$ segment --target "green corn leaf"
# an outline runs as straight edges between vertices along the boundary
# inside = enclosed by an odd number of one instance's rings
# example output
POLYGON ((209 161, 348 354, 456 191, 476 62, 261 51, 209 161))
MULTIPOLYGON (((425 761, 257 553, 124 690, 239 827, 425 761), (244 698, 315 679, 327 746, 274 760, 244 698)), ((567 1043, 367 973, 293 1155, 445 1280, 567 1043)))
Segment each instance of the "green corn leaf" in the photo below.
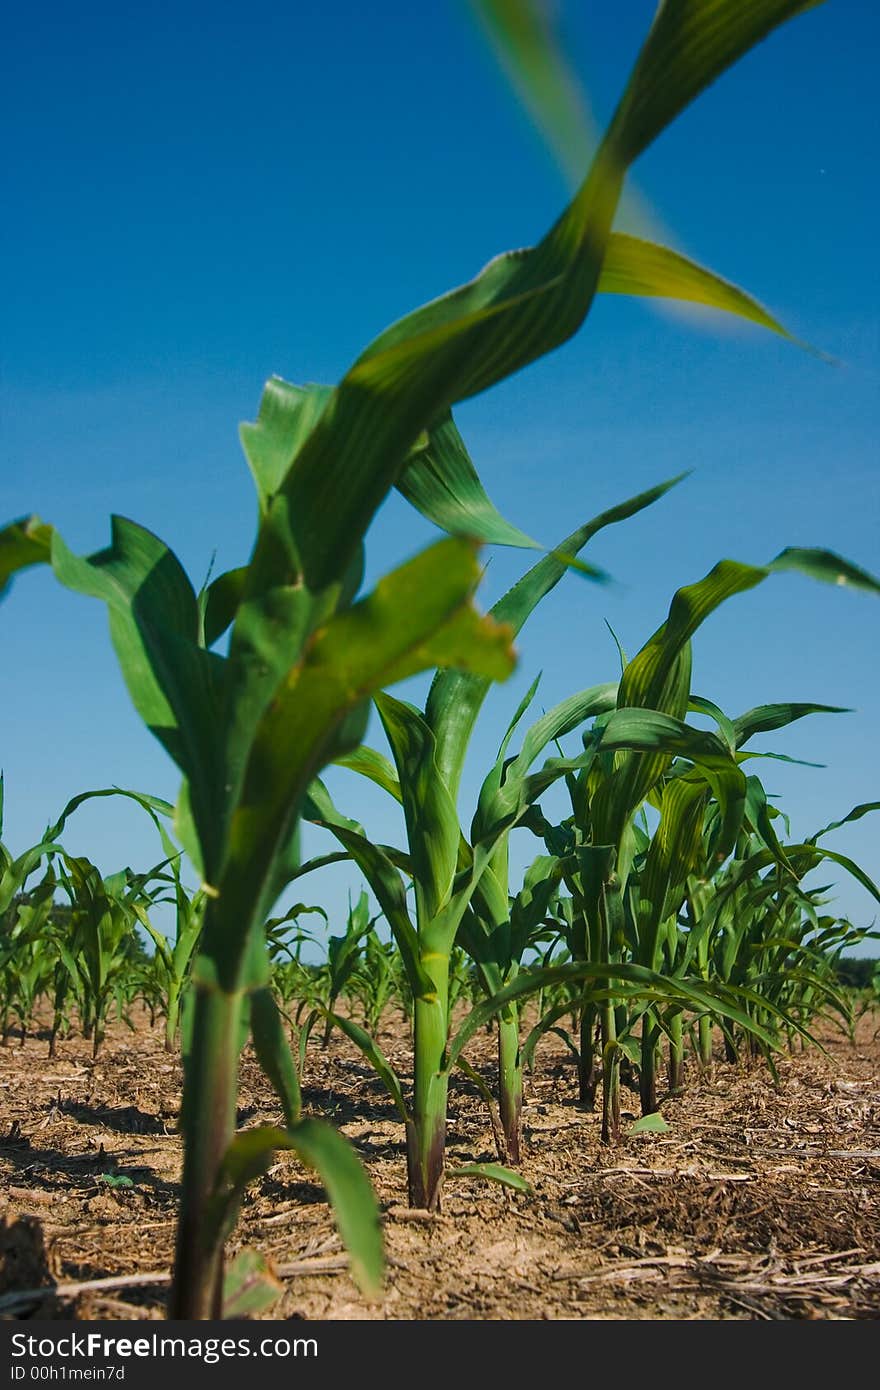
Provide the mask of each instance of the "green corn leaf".
MULTIPOLYGON (((594 535, 605 527, 628 519, 659 499, 685 475, 680 475, 601 513, 562 540, 554 553, 545 557, 529 570, 489 611, 496 621, 509 624, 516 635, 544 596, 553 590, 568 568, 559 555, 577 555, 594 535)), ((440 671, 434 679, 427 700, 425 716, 437 739, 437 765, 454 799, 457 795, 466 749, 481 707, 490 687, 490 682, 475 675, 453 671, 440 671)))
POLYGON ((567 177, 573 181, 595 151, 599 136, 589 111, 581 86, 567 61, 549 18, 547 7, 532 0, 468 0, 481 23, 498 59, 521 100, 526 106, 567 177))
POLYGON ((498 1109, 492 1089, 483 1076, 463 1057, 459 1056, 456 1063, 457 1069, 470 1080, 482 1098, 487 1107, 493 1126, 497 1134, 497 1127, 499 1123, 498 1109))
POLYGON ((627 1134, 632 1136, 644 1133, 666 1133, 670 1131, 671 1127, 665 1119, 658 1113, 653 1113, 642 1116, 627 1128, 627 1134))
POLYGON ((213 581, 200 599, 202 606, 202 621, 204 645, 209 648, 217 641, 233 622, 243 597, 247 578, 247 567, 240 567, 226 572, 213 581))
POLYGON ((346 851, 336 851, 325 855, 319 856, 299 865, 288 881, 291 882, 298 878, 334 863, 344 862, 351 857, 346 851))
POLYGON ((551 1033, 561 1040, 578 1066, 580 1062, 580 1051, 567 1031, 554 1025, 559 1018, 573 1011, 576 1005, 574 1000, 567 1000, 551 1010, 533 1027, 522 1046, 521 1053, 523 1066, 528 1069, 532 1067, 536 1045, 542 1036, 551 1033))
POLYGON ((502 759, 505 755, 513 734, 530 706, 538 689, 542 673, 539 672, 520 702, 513 716, 506 729, 498 749, 497 759, 502 759))
POLYGON ((553 856, 542 855, 535 859, 524 874, 523 885, 510 904, 510 945, 512 960, 519 962, 541 924, 549 914, 552 900, 558 892, 562 872, 560 862, 553 856))
POLYGON ((799 759, 788 755, 767 751, 749 751, 736 754, 738 763, 756 759, 779 761, 795 765, 816 768, 823 768, 828 765, 814 760, 799 759))
POLYGON ((239 431, 243 449, 256 485, 261 511, 265 513, 273 496, 278 492, 296 454, 317 422, 333 394, 333 387, 311 384, 300 388, 274 375, 265 385, 256 422, 242 424, 239 431))
POLYGON ((813 703, 778 703, 759 706, 750 710, 732 721, 736 748, 740 748, 754 736, 759 733, 772 731, 785 727, 802 718, 814 713, 838 713, 853 712, 845 708, 813 703))
POLYGON ((336 764, 357 772, 372 781, 390 794, 399 804, 403 800, 399 780, 394 766, 384 755, 373 749, 361 744, 359 747, 335 759, 336 764))
POLYGON ((490 1181, 524 1193, 532 1192, 531 1186, 522 1175, 502 1165, 495 1163, 471 1163, 449 1170, 446 1175, 448 1179, 470 1178, 490 1181))
MULTIPOLYGON (((472 1008, 448 1046, 446 1062, 448 1071, 455 1066, 464 1048, 478 1029, 488 1023, 509 1003, 557 985, 614 980, 614 986, 609 997, 623 997, 627 986, 635 986, 639 997, 664 999, 703 1012, 714 1012, 737 1023, 771 1047, 774 1039, 741 1008, 705 982, 664 975, 636 963, 616 962, 611 965, 595 961, 580 961, 570 964, 548 967, 519 974, 491 999, 472 1008)), ((571 1011, 570 1001, 560 1012, 571 1011)))
POLYGON ((668 298, 696 304, 743 318, 784 337, 793 343, 798 341, 757 301, 739 288, 692 260, 666 246, 620 233, 615 233, 610 236, 598 288, 603 293, 668 298))
POLYGON ((239 1133, 230 1144, 222 1163, 218 1188, 212 1200, 209 1225, 212 1232, 228 1232, 234 1222, 243 1191, 249 1182, 266 1171, 276 1150, 293 1150, 304 1165, 316 1170, 333 1208, 340 1236, 350 1256, 352 1275, 363 1293, 370 1296, 380 1292, 384 1268, 384 1258, 378 1207, 368 1178, 351 1145, 331 1126, 317 1119, 305 1118, 290 1130, 264 1127, 239 1133))
POLYGON ((674 709, 666 710, 663 693, 674 664, 702 622, 728 597, 754 587, 766 577, 766 569, 725 560, 716 565, 703 580, 679 589, 673 598, 667 619, 629 664, 620 682, 619 707, 629 706, 656 709, 681 717, 674 709))
POLYGON ((173 960, 172 951, 168 939, 152 923, 147 913, 143 911, 138 913, 140 923, 152 940, 157 955, 162 961, 166 970, 171 971, 173 967, 173 960))
POLYGON ((820 838, 836 829, 860 819, 867 814, 880 809, 880 802, 871 802, 858 805, 842 819, 832 822, 808 838, 808 843, 816 844, 820 838))
POLYGON ((331 1126, 321 1121, 309 1118, 304 1120, 290 1132, 291 1145, 302 1162, 317 1171, 333 1208, 340 1236, 350 1256, 352 1275, 362 1292, 370 1297, 380 1293, 384 1271, 384 1254, 378 1206, 368 1177, 350 1144, 331 1126))
POLYGON ((281 1102, 286 1127, 291 1130, 301 1118, 302 1101, 299 1078, 274 996, 268 987, 253 991, 250 997, 250 1020, 251 1034, 257 1059, 281 1102))
POLYGON ((398 491, 427 518, 450 534, 471 538, 479 542, 534 549, 544 548, 518 528, 511 525, 501 516, 486 493, 451 414, 447 414, 421 437, 410 451, 396 484, 398 491))
POLYGON ((790 547, 782 551, 768 566, 768 570, 777 572, 792 570, 814 579, 840 587, 849 587, 880 595, 880 580, 841 556, 823 549, 790 547))
POLYGON ((26 881, 37 868, 45 857, 60 850, 60 846, 53 842, 44 840, 31 847, 15 860, 4 850, 0 865, 0 914, 6 913, 15 897, 24 887, 26 881))
POLYGON ((717 77, 783 22, 815 6, 818 0, 662 0, 626 91, 613 120, 609 138, 620 158, 630 164, 691 101, 717 77))
POLYGON ((52 563, 57 577, 68 588, 106 601, 109 610, 111 637, 128 691, 140 716, 187 777, 191 806, 206 869, 212 873, 219 859, 222 825, 216 809, 225 805, 220 730, 224 684, 223 660, 198 646, 200 619, 196 594, 174 554, 152 532, 116 516, 111 521, 112 542, 110 548, 88 558, 75 557, 55 531, 52 542, 52 563))
POLYGON ((529 728, 523 740, 520 752, 509 765, 505 779, 522 778, 548 744, 564 737, 589 719, 614 711, 618 690, 617 683, 608 683, 594 686, 565 699, 548 711, 529 728))
MULTIPOLYGON (((626 668, 619 686, 618 707, 650 708, 681 718, 690 697, 690 640, 704 620, 727 598, 755 587, 771 573, 783 569, 796 570, 812 578, 840 585, 847 584, 880 594, 880 581, 830 551, 788 549, 764 568, 727 560, 720 561, 702 580, 679 589, 673 598, 667 619, 626 668)), ((602 838, 615 843, 632 814, 668 766, 669 758, 660 753, 652 757, 635 756, 621 758, 613 780, 609 779, 595 800, 594 813, 602 838)))
POLYGON ((68 819, 81 805, 91 800, 119 796, 135 801, 146 811, 159 833, 169 861, 179 854, 179 850, 168 837, 158 816, 168 819, 173 818, 174 808, 169 802, 149 794, 117 787, 111 787, 92 790, 78 794, 68 801, 58 818, 44 833, 44 839, 56 839, 61 835, 68 819))
POLYGON ((818 862, 823 859, 837 864, 845 869, 856 881, 860 883, 875 900, 880 904, 880 889, 875 881, 850 857, 823 847, 819 850, 817 846, 818 852, 818 862))
POLYGON ((588 688, 563 701, 542 716, 526 733, 520 753, 505 766, 502 754, 483 783, 471 829, 471 842, 485 844, 503 823, 510 822, 545 789, 571 768, 582 763, 582 758, 571 760, 557 759, 546 764, 543 774, 530 780, 527 776, 530 767, 548 743, 563 736, 591 717, 614 709, 617 685, 607 684, 588 688))
POLYGON ((688 876, 696 872, 701 863, 703 846, 702 839, 703 817, 708 790, 703 780, 677 779, 664 787, 661 802, 661 819, 649 847, 638 882, 638 957, 641 963, 653 969, 659 969, 661 952, 659 935, 661 924, 679 910, 686 896, 688 876))
POLYGON ((245 1249, 238 1252, 225 1271, 223 1285, 222 1316, 224 1320, 234 1319, 257 1318, 268 1311, 284 1291, 284 1286, 274 1273, 264 1256, 252 1249, 245 1249))
POLYGON ((434 733, 413 706, 385 694, 376 696, 374 701, 390 744, 397 767, 407 828, 407 838, 412 861, 420 920, 430 920, 436 917, 449 898, 456 869, 461 831, 455 806, 436 766, 434 733))
POLYGON ((711 731, 699 730, 658 710, 632 707, 618 707, 593 735, 599 748, 605 750, 631 749, 639 751, 661 751, 668 754, 679 754, 695 761, 714 761, 727 762, 735 768, 735 763, 725 742, 711 731))
POLYGON ((765 790, 757 777, 748 777, 745 810, 748 823, 766 846, 772 850, 777 861, 786 869, 790 869, 790 864, 773 826, 765 790))
POLYGON ((12 575, 21 569, 37 564, 50 562, 53 528, 34 514, 8 524, 0 530, 0 599, 4 595, 10 583, 12 575))
POLYGON ((688 701, 688 710, 694 712, 705 714, 714 719, 718 726, 719 732, 733 753, 736 748, 736 733, 733 723, 715 703, 707 699, 691 694, 688 701))

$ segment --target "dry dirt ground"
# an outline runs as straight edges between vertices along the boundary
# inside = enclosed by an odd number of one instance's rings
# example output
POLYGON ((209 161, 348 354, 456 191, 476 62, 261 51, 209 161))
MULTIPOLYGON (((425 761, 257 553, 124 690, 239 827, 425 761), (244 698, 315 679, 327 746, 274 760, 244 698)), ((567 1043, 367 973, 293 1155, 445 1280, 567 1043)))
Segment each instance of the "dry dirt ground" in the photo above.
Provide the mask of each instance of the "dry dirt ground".
MULTIPOLYGON (((691 1061, 685 1095, 662 1102, 668 1133, 631 1135, 614 1149, 599 1143, 599 1117, 578 1107, 572 1066, 553 1039, 540 1053, 526 1094, 524 1171, 532 1194, 515 1194, 480 1180, 449 1180, 440 1214, 426 1219, 407 1210, 403 1129, 380 1085, 346 1039, 337 1034, 326 1052, 311 1046, 305 1088, 306 1109, 333 1119, 354 1144, 371 1174, 382 1208, 389 1268, 384 1296, 370 1304, 352 1282, 322 1189, 289 1153, 247 1195, 232 1247, 253 1246, 267 1255, 279 1277, 279 1297, 263 1317, 282 1319, 600 1319, 709 1320, 872 1319, 880 1312, 880 1014, 861 1019, 854 1046, 838 1033, 822 1032, 829 1055, 813 1050, 780 1057, 778 1087, 762 1061, 735 1067, 719 1062, 713 1080, 701 1079, 691 1061)), ((83 1040, 71 1036, 50 1062, 40 1036, 0 1049, 0 1318, 162 1318, 172 1249, 181 1150, 176 1128, 182 1069, 162 1048, 160 1032, 140 1023, 135 1033, 116 1025, 96 1063, 83 1040)), ((453 1164, 496 1159, 486 1105, 464 1079, 451 1090, 449 1154, 453 1164)), ((253 1060, 245 1056, 238 1122, 243 1126, 280 1122, 273 1095, 253 1060)), ((381 1043, 399 1068, 407 1067, 404 1031, 392 1021, 381 1043)), ((481 1038, 471 1059, 491 1072, 491 1039, 481 1038)), ((637 1114, 636 1097, 624 1090, 625 1128, 637 1114)))

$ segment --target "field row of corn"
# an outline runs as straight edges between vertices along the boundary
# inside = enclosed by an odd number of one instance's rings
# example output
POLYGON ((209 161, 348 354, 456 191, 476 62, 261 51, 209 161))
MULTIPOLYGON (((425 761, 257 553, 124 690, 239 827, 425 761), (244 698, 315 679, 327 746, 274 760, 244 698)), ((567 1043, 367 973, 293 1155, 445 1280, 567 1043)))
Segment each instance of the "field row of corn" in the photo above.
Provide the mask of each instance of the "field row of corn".
MULTIPOLYGON (((419 984, 398 941, 405 930, 426 941, 437 923, 418 914, 418 835, 410 830, 404 847, 375 846, 356 821, 339 815, 319 782, 310 794, 363 868, 373 892, 361 891, 336 935, 323 907, 297 902, 264 925, 269 957, 269 988, 252 997, 242 1023, 242 1045, 251 1035, 289 1127, 297 1127, 310 1047, 326 1047, 336 1027, 358 1047, 387 1087, 408 1136, 410 1202, 437 1206, 445 1175, 446 1082, 456 1066, 479 1088, 491 1120, 499 1162, 453 1170, 455 1176, 487 1178, 525 1189, 520 1166, 523 1072, 532 1070, 540 1039, 549 1032, 564 1041, 576 1071, 579 1101, 589 1110, 601 1104, 603 1142, 620 1141, 620 1080, 639 1090, 642 1116, 635 1129, 665 1129, 657 1100, 684 1092, 687 1050, 699 1075, 711 1075, 722 1045, 727 1062, 760 1052, 772 1071, 774 1050, 807 1041, 820 1017, 852 1033, 859 1011, 880 1000, 880 975, 860 993, 844 987, 843 952, 878 935, 828 912, 824 888, 807 888, 802 877, 825 864, 845 867, 880 900, 880 894, 858 865, 820 843, 841 821, 794 845, 778 834, 787 819, 750 773, 732 851, 722 858, 717 851, 721 808, 698 758, 676 753, 626 826, 613 863, 627 859, 625 895, 612 907, 613 875, 596 873, 608 854, 595 844, 589 808, 604 782, 595 775, 591 794, 582 755, 562 754, 539 768, 540 792, 512 824, 540 840, 541 849, 518 882, 508 870, 507 829, 478 880, 471 873, 478 836, 458 828, 458 872, 468 871, 460 921, 433 982, 444 1000, 440 1057, 429 1052, 415 1026, 419 984), (383 1056, 380 1037, 394 1014, 411 1029, 413 1087, 383 1056), (552 775, 566 784, 572 812, 553 825, 539 807, 552 775), (494 1033, 498 1066, 489 1073, 467 1060, 467 1043, 485 1029, 494 1033), (397 892, 397 933, 389 931, 391 904, 390 883, 397 892), (419 1086, 432 1105, 418 1110, 419 1086), (519 1015, 530 1004, 528 1028, 519 1015)), ((15 860, 0 840, 0 1027, 3 1046, 48 1026, 48 1056, 75 1030, 91 1041, 97 1058, 111 1017, 134 1029, 138 1010, 146 1010, 170 1052, 191 1046, 192 967, 199 951, 206 896, 181 882, 181 854, 165 827, 174 809, 155 798, 108 789, 77 796, 37 844, 15 860), (116 795, 133 798, 154 822, 164 857, 143 873, 127 868, 105 877, 89 859, 66 852, 61 839, 69 817, 87 800, 116 795), (171 934, 154 924, 160 907, 174 914, 171 934)), ((495 795, 524 753, 540 758, 542 740, 579 732, 584 749, 608 727, 614 685, 588 692, 591 708, 599 692, 603 713, 576 721, 577 695, 517 739, 521 709, 483 786, 495 795)), ((410 808, 409 826, 425 813, 423 792, 378 752, 363 748, 349 762, 410 808)), ((822 707, 773 705, 727 722, 737 751, 758 729, 777 728, 822 707)), ((422 721, 418 710, 383 698, 385 714, 422 721)), ((299 865, 301 876, 340 857, 333 854, 299 865)), ((597 759, 614 776, 615 757, 607 753, 597 759)), ((705 713, 707 701, 690 699, 690 708, 705 713)), ((878 806, 856 807, 848 821, 878 806)))
MULTIPOLYGON (((658 1061, 665 1051, 669 1086, 678 1090, 689 1035, 705 1068, 717 1037, 731 1056, 804 1036, 819 1012, 849 1013, 832 966, 862 933, 825 910, 824 894, 803 879, 830 861, 880 898, 865 870, 831 847, 833 830, 877 807, 865 803, 794 844, 754 768, 785 751, 752 742, 830 708, 803 700, 731 713, 693 686, 690 639, 721 604, 784 570, 877 595, 880 581, 827 550, 789 548, 762 566, 726 559, 672 596, 667 619, 610 681, 578 691, 528 724, 535 685, 514 715, 470 815, 459 816, 461 777, 478 714, 492 686, 514 669, 513 640, 570 567, 585 581, 602 576, 581 554, 597 532, 645 510, 679 480, 668 480, 579 525, 540 558, 486 616, 474 606, 480 544, 535 546, 489 502, 450 410, 559 346, 583 324, 597 292, 662 296, 700 302, 789 336, 751 297, 671 249, 612 230, 627 168, 700 92, 780 23, 808 7, 800 0, 664 0, 586 177, 560 218, 535 247, 495 258, 474 280, 404 317, 367 347, 336 387, 268 382, 257 421, 240 432, 257 491, 258 522, 249 562, 195 589, 172 550, 134 521, 114 516, 109 548, 79 557, 52 526, 28 516, 0 531, 0 586, 22 568, 47 563, 63 586, 106 603, 114 648, 133 706, 183 774, 176 807, 127 791, 144 808, 162 840, 162 859, 148 872, 105 876, 61 843, 77 797, 25 856, 3 855, 1 986, 6 1019, 30 1028, 37 1001, 51 1007, 53 1045, 74 1014, 99 1049, 108 1014, 141 999, 166 1021, 169 1046, 182 1034, 184 1164, 171 1316, 217 1317, 223 1305, 224 1250, 245 1186, 285 1147, 320 1172, 362 1285, 381 1282, 382 1248, 376 1202, 355 1154, 333 1127, 301 1110, 300 1078, 311 1041, 337 1027, 364 1053, 386 1086, 406 1128, 410 1204, 433 1209, 444 1177, 448 1078, 459 1067, 481 1090, 496 1119, 500 1163, 473 1171, 517 1184, 523 1070, 550 1029, 571 1048, 584 1104, 601 1103, 603 1139, 619 1137, 621 1069, 637 1076, 645 1124, 658 1110, 658 1061), (303 904, 272 918, 284 890, 342 858, 355 863, 368 887, 321 967, 308 962, 309 917, 303 904), (365 535, 392 487, 449 536, 391 571, 362 597, 365 535), (407 836, 397 848, 373 842, 351 803, 337 808, 319 774, 332 763, 370 780, 400 805, 407 836), (284 1125, 235 1132, 239 1057, 248 1037, 283 1109, 284 1125), (412 1084, 405 1087, 376 1041, 383 1008, 396 999, 412 1020, 412 1084), (467 1061, 468 1042, 486 1025, 498 1036, 497 1087, 467 1061), (392 696, 388 687, 421 672, 436 672, 423 710, 392 696), (333 835, 339 849, 303 863, 300 834, 303 820, 333 835), (512 834, 533 837, 535 853, 524 877, 511 874, 512 834), (391 758, 362 743, 374 709, 386 734, 391 758), (177 932, 168 941, 150 917, 158 903, 172 904, 177 932), (198 873, 198 892, 183 887, 181 850, 198 873), (526 1032, 520 1018, 527 1000, 538 1018, 526 1032)), ((485 5, 516 60, 515 5, 485 5)))

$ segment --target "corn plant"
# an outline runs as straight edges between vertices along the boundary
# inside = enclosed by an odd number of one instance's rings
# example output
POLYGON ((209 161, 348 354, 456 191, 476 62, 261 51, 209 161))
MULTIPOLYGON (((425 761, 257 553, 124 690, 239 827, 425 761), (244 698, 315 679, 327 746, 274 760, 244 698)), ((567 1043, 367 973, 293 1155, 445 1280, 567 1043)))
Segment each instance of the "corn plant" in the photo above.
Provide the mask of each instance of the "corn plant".
MULTIPOLYGON (((383 694, 374 701, 393 752, 395 767, 373 749, 362 749, 341 760, 388 791, 404 808, 408 849, 395 852, 373 844, 360 825, 339 814, 321 783, 315 783, 307 816, 334 833, 365 875, 384 912, 402 956, 414 1002, 413 1106, 405 1106, 397 1077, 391 1090, 406 1124, 410 1205, 436 1207, 443 1179, 449 1070, 445 1063, 451 1022, 450 963, 458 934, 476 892, 507 918, 507 894, 499 885, 499 875, 506 881, 507 837, 535 797, 562 772, 556 769, 539 783, 529 780, 530 767, 547 743, 607 701, 608 690, 585 692, 554 711, 532 730, 524 750, 509 775, 504 808, 495 806, 506 739, 498 762, 486 782, 478 813, 472 846, 464 839, 455 806, 469 741, 491 683, 472 673, 437 671, 423 712, 383 694), (414 887, 414 913, 410 911, 398 865, 411 877, 414 887)), ((563 561, 551 554, 540 561, 491 609, 491 617, 519 632, 542 598, 556 586, 566 570, 563 561)), ((658 499, 672 484, 667 482, 601 514, 569 535, 557 549, 565 555, 577 555, 602 528, 626 519, 658 499)), ((364 1049, 386 1078, 392 1074, 388 1062, 377 1057, 374 1041, 348 1026, 347 1031, 364 1049)))
MULTIPOLYGON (((87 858, 58 851, 58 881, 69 897, 70 909, 65 936, 58 944, 59 954, 78 1004, 83 1036, 93 1041, 93 1055, 97 1057, 104 1038, 109 1007, 115 1000, 121 1018, 125 1016, 123 1001, 129 992, 125 987, 133 983, 131 966, 138 947, 137 929, 165 885, 156 883, 151 893, 149 887, 156 874, 137 875, 126 869, 105 877, 87 858)), ((58 1014, 63 1007, 67 991, 60 981, 55 994, 56 1019, 52 1036, 57 1032, 58 1014)))
MULTIPOLYGON (((331 935, 328 942, 328 951, 326 967, 326 989, 325 1010, 332 1014, 341 995, 348 993, 354 977, 361 964, 366 939, 373 930, 377 918, 370 915, 369 900, 366 892, 362 890, 356 903, 349 907, 344 935, 331 935)), ((328 1045, 333 1022, 327 1017, 322 1042, 324 1048, 328 1045)))
POLYGON ((406 1018, 406 1011, 399 992, 399 976, 396 967, 398 953, 394 940, 382 941, 374 924, 365 936, 363 951, 358 970, 351 983, 351 992, 361 1005, 364 1030, 373 1037, 378 1035, 383 1015, 393 1003, 399 1003, 406 1018))
MULTIPOLYGON (((512 896, 509 878, 509 832, 497 842, 462 919, 459 939, 473 959, 486 998, 491 1000, 517 978, 525 956, 543 943, 546 917, 559 886, 562 871, 553 856, 540 856, 529 868, 520 891, 512 896)), ((545 714, 525 735, 521 751, 516 758, 507 758, 510 741, 537 690, 537 680, 527 693, 502 739, 496 761, 483 783, 467 853, 472 857, 497 813, 497 801, 530 774, 532 763, 544 748, 590 718, 613 707, 617 688, 613 683, 583 691, 545 714)), ((505 1156, 514 1164, 520 1161, 521 1118, 523 1086, 518 1001, 510 998, 497 1017, 499 1122, 505 1156)), ((541 791, 567 773, 567 764, 562 759, 548 766, 538 785, 541 791)))

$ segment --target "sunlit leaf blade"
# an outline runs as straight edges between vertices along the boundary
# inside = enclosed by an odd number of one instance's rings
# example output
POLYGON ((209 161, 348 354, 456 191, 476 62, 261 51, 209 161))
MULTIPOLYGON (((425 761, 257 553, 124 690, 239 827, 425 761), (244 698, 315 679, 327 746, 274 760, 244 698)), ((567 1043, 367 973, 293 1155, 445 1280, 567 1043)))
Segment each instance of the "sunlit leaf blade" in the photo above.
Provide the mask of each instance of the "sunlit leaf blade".
POLYGON ((857 862, 850 857, 838 852, 823 847, 817 851, 820 860, 824 859, 837 864, 843 868, 880 904, 880 889, 877 884, 857 862))
POLYGON ((415 708, 386 694, 375 696, 375 702, 397 766, 412 861, 420 920, 431 921, 448 901, 457 864, 460 830, 456 808, 436 766, 434 734, 415 708))
POLYGON ((69 800, 56 820, 45 832, 44 839, 54 839, 61 835, 67 821, 76 809, 88 801, 112 797, 121 797, 132 800, 141 806, 151 818, 159 833, 169 858, 180 851, 167 836, 161 822, 159 816, 169 819, 173 818, 174 808, 170 803, 151 794, 115 787, 90 790, 79 794, 69 800))
POLYGON ((735 285, 680 253, 660 244, 621 233, 613 233, 609 240, 598 288, 603 293, 668 298, 696 304, 745 319, 793 342, 798 341, 758 301, 735 285))
POLYGON ((426 517, 451 535, 464 536, 485 543, 536 549, 543 548, 522 531, 505 520, 487 495, 451 415, 447 414, 441 423, 432 426, 411 450, 397 482, 400 493, 426 517))
MULTIPOLYGON (((685 1007, 715 1012, 738 1023, 772 1047, 773 1038, 739 1006, 706 982, 678 977, 668 977, 638 964, 623 962, 606 963, 593 961, 578 962, 537 969, 521 974, 489 1000, 474 1007, 462 1022, 447 1050, 447 1065, 452 1068, 466 1045, 479 1029, 494 1018, 508 1002, 523 998, 557 984, 614 981, 614 992, 622 996, 627 986, 633 986, 640 997, 678 1001, 685 1007)), ((561 1008, 559 1016, 570 1008, 570 1002, 561 1008)))
POLYGON ((257 422, 241 424, 239 432, 244 452, 256 484, 261 510, 265 510, 272 496, 277 492, 296 453, 312 429, 332 394, 333 388, 323 385, 296 386, 274 375, 266 384, 260 404, 257 422))
POLYGON ((850 713, 849 709, 822 704, 802 702, 798 703, 778 703, 763 705, 750 710, 732 721, 736 748, 740 748, 756 734, 783 728, 800 719, 814 713, 850 713))
POLYGON ((736 737, 733 723, 715 703, 705 698, 691 694, 688 701, 688 707, 689 711, 705 714, 714 719, 717 724, 720 733, 732 751, 736 749, 736 737))
POLYGON ((394 765, 382 754, 364 744, 334 760, 336 764, 357 772, 385 790, 399 803, 401 799, 400 783, 394 765))
POLYGON ((395 938, 415 994, 434 987, 419 965, 418 941, 409 914, 403 882, 388 847, 373 845, 357 822, 340 814, 320 779, 316 778, 311 784, 303 808, 304 818, 331 831, 345 847, 371 886, 395 938))
POLYGON ((661 1114, 655 1112, 643 1116, 630 1125, 627 1130, 628 1135, 637 1135, 643 1133, 666 1133, 670 1131, 671 1127, 661 1114))
POLYGON ((754 587, 766 577, 766 569, 725 560, 720 562, 699 582, 680 588, 673 597, 666 621, 627 666, 620 683, 619 707, 630 705, 663 710, 663 688, 673 664, 705 618, 730 596, 754 587))
MULTIPOLYGON (((690 640, 704 620, 727 599, 755 587, 777 569, 792 569, 815 579, 836 583, 850 583, 870 592, 880 592, 880 581, 833 553, 821 550, 788 549, 768 566, 760 567, 723 559, 700 581, 680 588, 673 598, 666 621, 627 666, 620 683, 618 705, 655 709, 680 717, 688 704, 690 679, 690 640)), ((616 843, 626 821, 655 784, 668 762, 660 752, 648 758, 638 755, 621 760, 614 782, 608 781, 597 798, 596 813, 604 838, 616 843)))
POLYGON ((661 820, 651 840, 639 879, 638 898, 638 934, 639 958, 642 964, 657 970, 661 964, 658 943, 660 926, 673 912, 677 912, 684 898, 687 876, 696 871, 701 861, 703 816, 707 795, 706 784, 697 779, 679 779, 664 786, 660 808, 661 820))

